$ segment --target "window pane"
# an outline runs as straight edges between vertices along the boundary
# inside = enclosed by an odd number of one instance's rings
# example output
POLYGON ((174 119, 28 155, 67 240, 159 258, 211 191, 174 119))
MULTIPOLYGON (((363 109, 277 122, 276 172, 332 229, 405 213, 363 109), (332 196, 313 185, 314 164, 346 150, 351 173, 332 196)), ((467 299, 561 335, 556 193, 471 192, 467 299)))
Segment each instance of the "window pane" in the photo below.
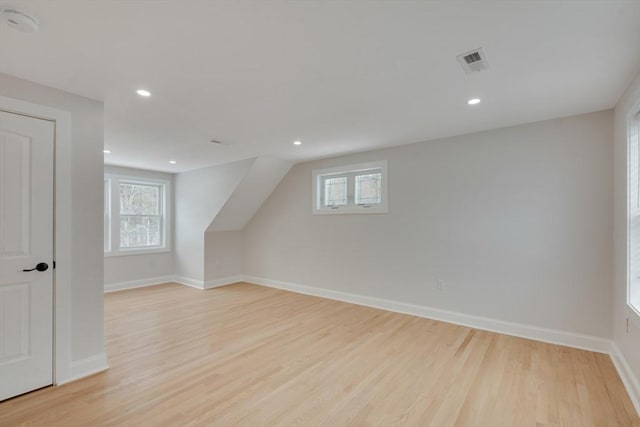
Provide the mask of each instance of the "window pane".
POLYGON ((356 204, 370 205, 382 203, 382 175, 379 171, 378 173, 371 173, 363 175, 357 175, 355 178, 355 198, 356 204))
POLYGON ((124 215, 130 215, 134 214, 141 215, 160 215, 160 186, 156 185, 149 185, 129 183, 120 183, 120 213, 124 215))
POLYGON ((162 244, 161 239, 161 218, 156 216, 143 216, 121 215, 120 234, 120 248, 126 248, 152 246, 159 246, 162 244))
POLYGON ((338 206, 347 204, 347 177, 335 177, 333 178, 325 178, 324 183, 324 206, 338 206))

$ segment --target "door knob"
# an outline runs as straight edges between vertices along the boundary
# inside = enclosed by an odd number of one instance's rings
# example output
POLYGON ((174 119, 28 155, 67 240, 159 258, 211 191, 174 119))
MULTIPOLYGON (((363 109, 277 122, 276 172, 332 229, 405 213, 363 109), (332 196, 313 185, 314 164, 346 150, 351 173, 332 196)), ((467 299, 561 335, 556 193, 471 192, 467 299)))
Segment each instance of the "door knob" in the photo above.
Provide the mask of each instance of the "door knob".
POLYGON ((24 269, 21 271, 26 272, 30 272, 36 270, 40 272, 42 272, 46 271, 49 267, 47 263, 41 262, 42 263, 38 263, 35 268, 29 269, 24 269))

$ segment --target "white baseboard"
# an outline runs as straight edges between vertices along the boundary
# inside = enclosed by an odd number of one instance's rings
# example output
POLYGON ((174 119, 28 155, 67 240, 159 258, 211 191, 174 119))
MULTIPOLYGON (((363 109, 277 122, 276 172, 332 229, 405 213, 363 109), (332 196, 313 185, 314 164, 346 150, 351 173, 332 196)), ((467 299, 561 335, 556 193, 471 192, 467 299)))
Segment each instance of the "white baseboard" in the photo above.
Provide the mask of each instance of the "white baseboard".
POLYGON ((240 275, 232 276, 223 278, 206 281, 204 285, 204 289, 208 289, 220 287, 228 285, 235 283, 244 281, 244 276, 240 275))
POLYGON ((181 276, 174 276, 172 281, 179 284, 192 287, 198 289, 204 289, 204 282, 201 280, 193 279, 181 276))
POLYGON ((56 380, 56 385, 61 385, 107 370, 108 368, 107 356, 105 352, 100 354, 76 361, 71 362, 69 365, 69 377, 60 379, 56 380))
POLYGON ((204 282, 205 281, 179 276, 169 275, 131 281, 108 284, 104 284, 104 292, 106 293, 129 289, 139 288, 143 287, 152 286, 169 282, 173 282, 203 290, 225 286, 234 283, 239 282, 243 280, 243 276, 239 275, 216 279, 204 282))
POLYGON ((203 290, 215 288, 224 286, 238 282, 243 281, 244 276, 240 275, 236 275, 223 278, 206 281, 179 276, 173 277, 173 281, 180 284, 192 287, 203 290))
MULTIPOLYGON (((205 281, 179 276, 165 276, 142 280, 105 285, 105 292, 148 286, 169 282, 173 282, 203 290, 224 286, 239 282, 244 282, 360 305, 432 319, 488 331, 596 352, 609 354, 637 412, 640 414, 640 383, 633 373, 623 355, 615 343, 605 338, 521 324, 445 310, 414 304, 303 285, 245 275, 237 275, 213 280, 205 281)), ((107 369, 106 355, 100 355, 72 363, 70 367, 70 377, 57 384, 63 384, 107 369)))
POLYGON ((611 341, 607 339, 594 336, 585 335, 521 324, 444 310, 431 307, 343 292, 249 276, 244 276, 244 281, 251 283, 340 301, 412 315, 509 335, 603 353, 609 353, 611 341))
POLYGON ((631 369, 626 359, 615 342, 612 342, 609 354, 618 373, 638 414, 640 415, 640 382, 631 369))
POLYGON ((132 289, 137 288, 151 286, 174 281, 175 276, 160 276, 156 277, 131 281, 108 284, 104 284, 104 291, 105 293, 128 289, 132 289))
POLYGON ((618 373, 638 414, 640 415, 640 383, 634 374, 625 358, 615 343, 609 339, 526 325, 477 316, 395 301, 314 287, 249 276, 243 276, 244 282, 310 295, 412 315, 514 336, 596 352, 609 354, 618 373))

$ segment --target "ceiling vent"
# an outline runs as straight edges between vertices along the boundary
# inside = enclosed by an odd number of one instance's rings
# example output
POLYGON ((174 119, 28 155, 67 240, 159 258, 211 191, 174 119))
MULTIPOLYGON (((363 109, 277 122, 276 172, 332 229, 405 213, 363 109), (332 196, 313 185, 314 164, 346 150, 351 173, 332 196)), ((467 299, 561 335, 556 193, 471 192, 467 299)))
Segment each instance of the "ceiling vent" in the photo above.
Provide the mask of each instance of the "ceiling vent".
POLYGON ((223 146, 228 146, 232 144, 225 142, 215 139, 210 139, 209 142, 214 143, 212 144, 223 146))
POLYGON ((477 49, 457 56, 458 61, 466 74, 482 71, 488 68, 488 64, 486 56, 483 51, 481 47, 477 49))

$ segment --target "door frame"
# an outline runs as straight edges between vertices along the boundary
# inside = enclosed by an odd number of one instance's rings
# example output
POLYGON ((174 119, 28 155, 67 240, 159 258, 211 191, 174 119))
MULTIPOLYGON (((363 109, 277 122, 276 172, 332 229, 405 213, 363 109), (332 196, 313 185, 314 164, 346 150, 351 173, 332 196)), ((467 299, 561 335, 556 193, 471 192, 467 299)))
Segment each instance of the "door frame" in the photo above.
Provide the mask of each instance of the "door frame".
POLYGON ((56 265, 53 274, 53 358, 52 362, 53 374, 53 385, 59 385, 72 380, 71 365, 71 228, 71 203, 56 203, 57 199, 71 201, 71 112, 7 97, 0 95, 0 110, 50 121, 54 123, 54 151, 53 166, 54 192, 53 196, 54 204, 54 224, 53 235, 54 243, 53 254, 56 265))

